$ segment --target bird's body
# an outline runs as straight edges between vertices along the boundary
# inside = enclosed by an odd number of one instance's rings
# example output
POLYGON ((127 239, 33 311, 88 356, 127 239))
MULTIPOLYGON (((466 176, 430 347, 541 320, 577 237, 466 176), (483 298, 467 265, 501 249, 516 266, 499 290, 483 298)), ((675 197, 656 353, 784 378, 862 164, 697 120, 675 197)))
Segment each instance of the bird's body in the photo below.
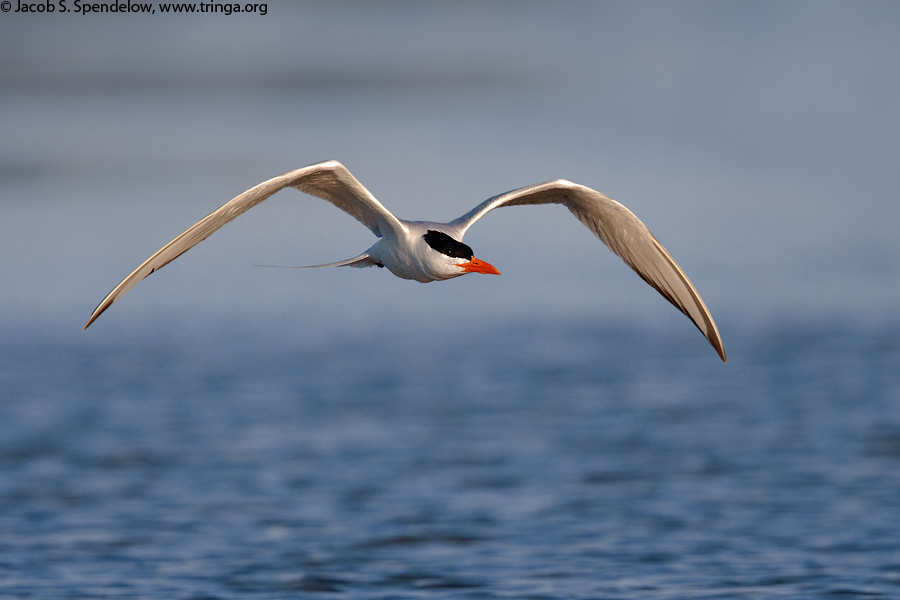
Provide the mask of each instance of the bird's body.
POLYGON ((350 266, 382 266, 398 277, 425 283, 444 280, 462 276, 469 272, 484 272, 494 274, 500 274, 484 262, 474 258, 469 247, 462 244, 455 246, 453 236, 446 232, 456 230, 448 224, 422 221, 411 221, 399 220, 404 229, 399 235, 392 234, 379 240, 364 253, 365 259, 350 266))
POLYGON ((506 206, 537 204, 562 204, 641 277, 693 321, 725 361, 725 354, 716 325, 698 293, 682 270, 640 220, 622 205, 593 189, 560 179, 521 188, 488 199, 464 215, 448 223, 401 220, 391 213, 337 161, 325 161, 286 173, 249 189, 189 228, 150 257, 115 287, 97 307, 86 324, 85 329, 104 311, 142 279, 182 254, 230 221, 285 187, 291 187, 327 200, 367 226, 379 239, 363 253, 350 259, 306 268, 346 266, 362 267, 375 266, 384 267, 398 277, 426 283, 454 278, 469 273, 500 274, 492 265, 473 256, 472 249, 461 241, 470 226, 493 209, 506 206))

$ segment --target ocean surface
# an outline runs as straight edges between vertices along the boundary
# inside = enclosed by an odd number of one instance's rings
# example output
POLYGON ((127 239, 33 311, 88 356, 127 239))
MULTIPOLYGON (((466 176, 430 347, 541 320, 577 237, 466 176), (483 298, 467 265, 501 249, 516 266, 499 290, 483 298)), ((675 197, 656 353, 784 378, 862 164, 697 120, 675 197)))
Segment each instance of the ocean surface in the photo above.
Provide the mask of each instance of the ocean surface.
POLYGON ((900 597, 900 327, 795 320, 723 332, 731 360, 724 366, 691 325, 659 329, 628 322, 533 320, 454 328, 391 324, 359 332, 245 327, 212 319, 196 324, 161 323, 124 334, 116 344, 93 337, 12 329, 0 348, 0 598, 157 598, 192 599, 310 598, 607 598, 611 599, 900 597))

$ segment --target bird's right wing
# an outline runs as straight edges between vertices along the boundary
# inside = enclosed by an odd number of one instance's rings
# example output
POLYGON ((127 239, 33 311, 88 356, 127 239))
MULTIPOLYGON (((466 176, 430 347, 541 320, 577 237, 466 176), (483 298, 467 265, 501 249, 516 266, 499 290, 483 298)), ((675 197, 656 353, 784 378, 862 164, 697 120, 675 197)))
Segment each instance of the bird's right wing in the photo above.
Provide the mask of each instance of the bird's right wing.
POLYGON ((206 238, 229 222, 284 188, 291 187, 326 200, 366 225, 376 236, 399 235, 406 227, 391 213, 340 163, 332 160, 315 164, 288 172, 259 184, 236 197, 190 227, 155 253, 118 284, 99 304, 88 320, 85 329, 102 313, 146 276, 161 268, 206 238))
POLYGON ((682 269, 640 220, 626 207, 597 191, 564 179, 559 179, 517 189, 491 198, 449 224, 460 240, 471 225, 493 209, 506 206, 545 204, 563 204, 613 252, 620 257, 644 280, 693 321, 723 360, 727 360, 718 330, 712 317, 699 294, 682 269))

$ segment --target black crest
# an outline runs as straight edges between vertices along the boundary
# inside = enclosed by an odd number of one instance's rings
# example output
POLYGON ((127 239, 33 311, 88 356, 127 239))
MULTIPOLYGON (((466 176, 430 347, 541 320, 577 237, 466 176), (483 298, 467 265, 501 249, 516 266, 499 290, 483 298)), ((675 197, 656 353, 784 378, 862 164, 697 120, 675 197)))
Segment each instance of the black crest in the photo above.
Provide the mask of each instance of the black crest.
POLYGON ((427 244, 436 251, 450 257, 460 258, 470 260, 473 258, 473 250, 467 245, 454 239, 445 233, 433 230, 429 230, 423 237, 427 244))

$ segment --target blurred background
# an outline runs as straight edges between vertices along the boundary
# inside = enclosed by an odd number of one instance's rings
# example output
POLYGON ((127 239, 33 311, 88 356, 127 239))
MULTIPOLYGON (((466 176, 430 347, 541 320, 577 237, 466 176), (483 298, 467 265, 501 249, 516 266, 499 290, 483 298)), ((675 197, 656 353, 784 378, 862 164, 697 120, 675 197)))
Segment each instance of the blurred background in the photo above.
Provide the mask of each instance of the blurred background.
POLYGON ((850 592, 896 595, 900 362, 900 202, 900 5, 889 1, 477 2, 268 2, 265 14, 0 14, 0 293, 3 364, 0 368, 0 507, 0 592, 21 597, 35 590, 91 594, 239 597, 295 591, 406 593, 411 591, 628 597, 732 597, 763 587, 768 597, 850 592), (407 219, 451 220, 496 193, 556 177, 570 178, 621 201, 643 220, 687 272, 716 318, 730 362, 724 367, 694 328, 559 206, 496 210, 471 229, 465 241, 504 274, 423 285, 374 269, 282 270, 253 266, 318 264, 355 256, 373 243, 370 232, 326 202, 285 190, 140 284, 83 333, 90 311, 116 283, 172 237, 240 192, 285 170, 337 158, 395 214, 407 219))
MULTIPOLYGON (((47 324, 72 330, 124 275, 177 233, 236 194, 278 173, 324 159, 339 158, 388 208, 407 219, 453 219, 490 195, 559 176, 596 188, 633 209, 679 261, 700 290, 726 336, 731 324, 785 313, 838 318, 893 314, 898 298, 898 179, 900 68, 896 57, 898 12, 890 3, 577 3, 480 3, 327 2, 271 4, 266 15, 2 15, 2 221, 4 318, 15 324, 47 324)), ((382 272, 299 272, 258 269, 253 264, 312 264, 351 256, 369 247, 371 233, 320 200, 287 193, 257 209, 142 286, 111 314, 97 337, 164 311, 242 314, 249 308, 299 321, 308 310, 326 318, 413 311, 435 304, 498 316, 533 311, 680 319, 565 212, 551 206, 491 214, 466 240, 504 273, 503 279, 465 278, 445 287, 396 282, 382 272)))

